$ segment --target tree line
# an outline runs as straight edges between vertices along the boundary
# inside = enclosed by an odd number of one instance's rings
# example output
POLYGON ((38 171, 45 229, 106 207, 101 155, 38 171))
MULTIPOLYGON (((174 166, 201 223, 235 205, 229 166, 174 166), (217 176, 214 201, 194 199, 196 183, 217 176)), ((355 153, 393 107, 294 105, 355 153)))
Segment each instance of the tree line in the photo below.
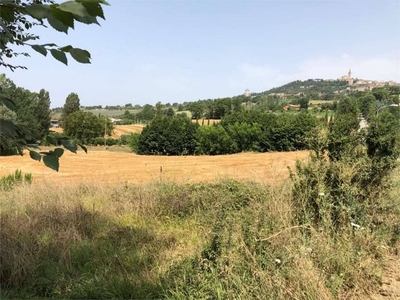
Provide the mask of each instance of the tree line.
POLYGON ((277 115, 270 113, 255 111, 247 111, 243 110, 228 115, 222 119, 220 123, 207 126, 201 126, 183 115, 174 116, 158 115, 149 123, 131 146, 139 154, 168 155, 186 155, 201 154, 214 155, 236 153, 247 151, 265 152, 270 151, 290 151, 307 149, 306 138, 310 131, 317 125, 318 121, 316 117, 306 113, 277 115))

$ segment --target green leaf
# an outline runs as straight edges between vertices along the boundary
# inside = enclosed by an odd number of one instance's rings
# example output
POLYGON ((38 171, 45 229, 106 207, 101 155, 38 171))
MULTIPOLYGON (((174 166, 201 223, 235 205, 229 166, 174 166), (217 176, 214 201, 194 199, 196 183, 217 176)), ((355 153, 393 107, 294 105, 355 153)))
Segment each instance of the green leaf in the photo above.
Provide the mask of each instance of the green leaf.
POLYGON ((16 107, 14 102, 10 99, 4 96, 0 95, 0 103, 2 103, 9 109, 13 111, 15 111, 16 107))
POLYGON ((87 155, 87 149, 84 145, 80 144, 78 144, 83 150, 87 155))
POLYGON ((0 27, 1 27, 3 31, 2 33, 3 35, 11 40, 15 39, 14 38, 12 32, 8 29, 6 24, 5 24, 1 18, 0 19, 0 27))
POLYGON ((65 53, 62 51, 55 49, 51 49, 50 51, 53 57, 59 61, 65 64, 66 65, 68 65, 68 61, 65 53))
POLYGON ((77 62, 82 63, 89 63, 90 65, 90 60, 91 56, 89 52, 85 50, 77 48, 72 48, 69 52, 71 55, 77 62))
POLYGON ((68 27, 74 28, 74 16, 70 13, 57 8, 52 8, 52 15, 54 18, 55 19, 61 22, 68 27))
POLYGON ((79 2, 85 7, 89 15, 93 16, 94 17, 100 17, 105 20, 103 9, 99 3, 83 1, 77 1, 79 2))
POLYGON ((25 6, 25 9, 29 15, 31 15, 33 18, 41 20, 42 19, 48 18, 51 14, 50 6, 49 5, 39 4, 33 4, 25 6))
POLYGON ((75 1, 68 1, 61 3, 58 7, 59 9, 73 14, 73 15, 81 17, 85 17, 89 15, 85 7, 81 4, 75 1))
POLYGON ((59 168, 59 158, 57 156, 53 155, 46 155, 44 156, 43 157, 43 161, 46 166, 58 172, 59 168))
POLYGON ((47 56, 47 50, 44 46, 40 45, 31 45, 31 48, 43 55, 46 56, 47 56))
POLYGON ((17 134, 16 129, 17 129, 15 125, 12 121, 8 120, 0 119, 0 133, 7 137, 13 138, 16 137, 17 134))
POLYGON ((52 43, 49 43, 41 45, 46 47, 48 46, 49 47, 58 47, 56 44, 52 43))
POLYGON ((97 20, 96 17, 91 16, 87 16, 85 17, 76 17, 76 20, 82 23, 87 24, 96 24, 100 26, 100 24, 97 20))
POLYGON ((70 151, 74 153, 77 153, 77 145, 74 141, 70 140, 61 140, 62 145, 67 149, 70 151))
POLYGON ((68 29, 69 27, 62 22, 58 20, 54 17, 53 16, 49 16, 47 19, 49 24, 56 30, 60 32, 68 33, 68 29))
POLYGON ((18 153, 22 156, 23 156, 23 150, 20 144, 18 144, 16 145, 18 153))
POLYGON ((64 152, 64 149, 60 148, 56 148, 50 152, 50 155, 54 155, 58 157, 58 158, 62 156, 64 152))
POLYGON ((64 52, 68 52, 72 49, 74 48, 70 45, 67 46, 65 46, 58 49, 64 52))
POLYGON ((76 0, 77 2, 82 3, 84 2, 97 3, 109 6, 111 5, 106 1, 104 0, 76 0))
POLYGON ((31 150, 29 152, 31 158, 40 162, 42 157, 38 152, 31 150))
POLYGON ((10 22, 14 22, 15 18, 14 12, 12 11, 7 7, 2 7, 0 10, 0 17, 4 20, 10 22))
POLYGON ((48 135, 47 137, 46 135, 46 140, 49 144, 57 146, 58 145, 57 140, 53 137, 48 135))

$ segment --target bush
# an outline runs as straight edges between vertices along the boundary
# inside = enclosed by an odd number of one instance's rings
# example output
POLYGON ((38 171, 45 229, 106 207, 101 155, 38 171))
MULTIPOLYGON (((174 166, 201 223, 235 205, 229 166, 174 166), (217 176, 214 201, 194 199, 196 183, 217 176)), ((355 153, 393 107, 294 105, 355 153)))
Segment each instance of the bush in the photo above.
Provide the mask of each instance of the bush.
POLYGON ((196 152, 199 154, 214 155, 234 153, 237 148, 237 146, 235 142, 229 135, 225 130, 223 126, 218 124, 214 124, 213 126, 203 126, 198 128, 196 136, 196 152))
POLYGON ((188 118, 180 116, 169 117, 161 115, 153 119, 143 130, 138 139, 138 154, 179 155, 189 155, 194 153, 195 149, 195 140, 196 130, 199 125, 197 124, 193 124, 188 118))
POLYGON ((123 134, 125 135, 121 135, 119 139, 119 145, 128 145, 129 140, 131 135, 127 134, 123 134))
MULTIPOLYGON (((139 143, 139 141, 140 133, 136 132, 132 132, 127 138, 127 145, 131 148, 134 153, 138 153, 139 143)), ((122 139, 122 136, 121 137, 122 139)))
POLYGON ((373 222, 373 216, 380 208, 378 200, 386 197, 389 190, 391 171, 396 167, 400 152, 400 140, 399 121, 389 112, 384 112, 377 118, 372 119, 366 132, 357 133, 358 121, 356 117, 356 110, 349 105, 349 98, 339 104, 337 113, 334 122, 327 131, 315 132, 309 144, 314 152, 310 163, 297 163, 297 174, 292 176, 295 180, 293 195, 294 204, 297 208, 298 220, 300 224, 309 223, 339 230, 348 227, 353 223, 368 227, 368 222, 373 222))
POLYGON ((17 169, 14 174, 6 176, 0 178, 0 190, 9 190, 13 188, 14 186, 22 183, 26 183, 31 184, 33 178, 31 173, 26 173, 23 177, 22 172, 22 171, 17 169))
POLYGON ((247 123, 240 123, 236 122, 235 124, 229 124, 227 132, 233 141, 236 147, 234 150, 235 152, 252 151, 258 151, 260 147, 259 146, 259 138, 261 134, 261 125, 257 123, 251 125, 247 123))
POLYGON ((107 118, 103 116, 96 117, 93 113, 89 112, 81 111, 77 111, 67 116, 63 123, 63 128, 66 135, 70 137, 78 140, 83 143, 87 143, 91 140, 100 137, 104 136, 106 126, 106 134, 110 136, 113 130, 113 125, 111 121, 107 118))

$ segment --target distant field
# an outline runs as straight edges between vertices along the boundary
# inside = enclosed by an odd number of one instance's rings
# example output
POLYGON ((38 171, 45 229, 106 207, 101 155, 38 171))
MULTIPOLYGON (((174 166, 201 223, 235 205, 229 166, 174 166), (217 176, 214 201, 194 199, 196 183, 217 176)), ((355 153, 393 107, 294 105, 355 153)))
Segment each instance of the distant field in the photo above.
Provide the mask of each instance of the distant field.
POLYGON ((142 156, 131 153, 106 151, 101 147, 94 147, 86 154, 79 150, 77 155, 66 151, 60 161, 60 169, 58 173, 46 168, 43 164, 32 160, 27 153, 23 157, 19 156, 0 157, 0 177, 13 173, 17 169, 21 169, 24 173, 28 172, 33 174, 34 182, 51 184, 97 182, 108 183, 124 182, 135 183, 148 182, 154 180, 165 180, 177 182, 213 182, 222 178, 231 178, 239 180, 251 180, 266 183, 277 183, 289 177, 287 166, 294 168, 296 159, 304 160, 310 156, 308 151, 273 153, 244 153, 232 155, 210 156, 142 156), (162 176, 159 170, 162 166, 162 176))
MULTIPOLYGON (((130 125, 116 125, 112 136, 114 138, 118 138, 122 135, 129 134, 132 132, 141 132, 146 125, 144 124, 132 124, 130 125)), ((57 132, 61 133, 63 132, 62 128, 51 128, 51 130, 57 132)), ((210 119, 210 124, 219 123, 220 121, 221 120, 216 120, 210 119)), ((204 121, 204 125, 208 125, 208 121, 206 118, 204 121)), ((197 122, 201 125, 203 121, 203 119, 201 119, 197 122)), ((196 123, 196 120, 192 120, 192 122, 196 123)))
MULTIPOLYGON (((90 112, 91 112, 96 115, 100 114, 108 117, 116 116, 120 116, 124 114, 125 110, 128 110, 131 114, 135 114, 141 111, 141 109, 128 109, 116 110, 100 109, 96 109, 94 110, 84 110, 90 112)), ((51 114, 52 119, 60 119, 61 117, 61 113, 55 113, 51 114)), ((175 108, 174 110, 176 114, 181 113, 186 113, 189 118, 191 118, 191 112, 189 111, 184 111, 178 112, 175 108)))
MULTIPOLYGON (((134 124, 130 125, 116 125, 112 136, 114 138, 118 138, 122 135, 126 134, 130 134, 132 132, 141 132, 145 126, 144 124, 134 124)), ((51 128, 51 130, 56 132, 61 133, 63 132, 63 129, 61 128, 51 128)))
POLYGON ((310 100, 309 103, 313 105, 324 104, 330 104, 334 102, 334 100, 310 100))

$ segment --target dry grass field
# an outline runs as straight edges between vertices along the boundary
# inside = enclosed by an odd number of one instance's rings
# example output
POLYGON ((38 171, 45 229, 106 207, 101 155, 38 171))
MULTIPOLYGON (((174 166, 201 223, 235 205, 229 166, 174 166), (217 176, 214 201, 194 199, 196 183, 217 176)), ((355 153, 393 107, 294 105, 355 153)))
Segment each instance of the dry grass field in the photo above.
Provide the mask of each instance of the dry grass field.
MULTIPOLYGON (((112 136, 114 138, 118 138, 122 135, 126 134, 130 134, 132 132, 141 132, 145 126, 145 124, 134 124, 130 125, 116 125, 112 136)), ((61 133, 62 132, 62 128, 51 128, 51 130, 57 132, 61 133)), ((210 124, 219 123, 220 121, 221 120, 216 120, 210 119, 210 124)), ((208 125, 208 121, 206 118, 204 121, 204 125, 208 125)), ((203 120, 198 120, 198 124, 202 124, 203 120)), ((196 120, 192 120, 192 122, 196 123, 196 120)))
POLYGON ((44 183, 54 184, 69 183, 73 184, 80 183, 89 183, 100 182, 105 184, 121 182, 134 183, 142 183, 156 180, 171 181, 179 183, 208 182, 214 182, 224 178, 230 178, 271 184, 280 182, 289 177, 288 166, 293 168, 297 159, 303 160, 309 157, 309 152, 305 151, 278 153, 244 153, 231 155, 213 156, 142 156, 131 153, 108 151, 100 147, 92 147, 86 155, 82 150, 75 154, 66 151, 60 161, 60 169, 58 173, 31 159, 28 154, 21 156, 0 157, 0 177, 13 173, 16 169, 20 169, 24 173, 32 173, 35 184, 44 183), (159 171, 162 166, 162 175, 159 171))
POLYGON ((122 135, 129 134, 132 132, 141 132, 145 126, 144 124, 134 124, 130 125, 119 125, 115 126, 112 137, 114 138, 118 138, 122 135))
MULTIPOLYGON (((132 132, 141 132, 145 126, 144 124, 134 124, 130 125, 116 125, 112 136, 114 138, 118 138, 122 135, 126 134, 130 134, 132 132)), ((61 128, 51 128, 51 130, 56 132, 61 133, 63 132, 63 129, 61 128)))

